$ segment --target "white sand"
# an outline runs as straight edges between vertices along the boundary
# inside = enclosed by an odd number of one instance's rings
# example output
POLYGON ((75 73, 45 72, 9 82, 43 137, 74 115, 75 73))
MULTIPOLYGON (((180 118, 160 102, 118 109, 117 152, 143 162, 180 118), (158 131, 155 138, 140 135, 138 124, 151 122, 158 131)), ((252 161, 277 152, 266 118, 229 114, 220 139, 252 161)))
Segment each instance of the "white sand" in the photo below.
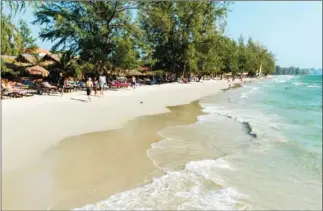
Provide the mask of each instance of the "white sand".
POLYGON ((128 121, 138 116, 167 112, 166 106, 171 106, 185 104, 211 94, 215 94, 221 90, 228 87, 227 81, 204 81, 201 83, 179 84, 178 83, 139 87, 134 90, 130 88, 116 91, 105 91, 103 98, 92 97, 92 102, 88 103, 82 102, 88 99, 84 92, 70 93, 63 96, 36 96, 29 98, 2 100, 2 143, 3 173, 5 174, 15 169, 22 167, 23 165, 36 159, 46 150, 55 145, 65 138, 86 133, 102 131, 121 127, 128 121))

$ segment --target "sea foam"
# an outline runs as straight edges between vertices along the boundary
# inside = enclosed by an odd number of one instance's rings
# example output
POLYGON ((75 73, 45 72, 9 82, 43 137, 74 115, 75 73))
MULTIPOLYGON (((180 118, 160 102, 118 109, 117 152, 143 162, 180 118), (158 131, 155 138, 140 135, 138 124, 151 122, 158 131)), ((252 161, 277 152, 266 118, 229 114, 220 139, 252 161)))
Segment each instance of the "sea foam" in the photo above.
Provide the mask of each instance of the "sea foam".
POLYGON ((95 204, 90 204, 73 210, 124 210, 128 209, 137 210, 236 210, 238 209, 243 210, 250 209, 250 205, 244 202, 249 197, 239 192, 235 188, 226 186, 224 178, 223 180, 216 171, 220 169, 228 171, 235 171, 224 159, 220 158, 216 160, 211 160, 193 161, 188 163, 182 171, 170 171, 162 177, 154 178, 151 184, 146 185, 124 192, 113 195, 106 199, 95 204))

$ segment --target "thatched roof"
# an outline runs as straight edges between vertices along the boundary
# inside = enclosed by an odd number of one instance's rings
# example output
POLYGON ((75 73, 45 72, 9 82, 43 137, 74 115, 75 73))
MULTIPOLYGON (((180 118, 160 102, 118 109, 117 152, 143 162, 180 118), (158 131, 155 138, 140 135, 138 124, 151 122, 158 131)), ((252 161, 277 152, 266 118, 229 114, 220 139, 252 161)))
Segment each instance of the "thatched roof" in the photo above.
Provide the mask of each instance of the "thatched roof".
POLYGON ((32 75, 40 75, 44 77, 47 77, 49 75, 49 71, 44 68, 40 66, 36 65, 37 66, 33 66, 26 69, 27 72, 32 75))
POLYGON ((142 73, 137 70, 133 69, 134 70, 128 70, 126 73, 127 76, 137 76, 144 75, 142 73))
POLYGON ((125 70, 123 70, 118 68, 114 70, 109 70, 108 69, 107 74, 119 76, 123 76, 127 74, 126 73, 125 70))
POLYGON ((16 56, 1 55, 1 57, 2 61, 8 63, 12 63, 16 58, 16 56))
POLYGON ((35 64, 37 62, 37 58, 33 55, 29 54, 22 54, 18 55, 15 59, 14 62, 28 63, 35 64))
POLYGON ((50 54, 50 51, 45 49, 37 48, 26 48, 28 49, 24 49, 25 54, 26 53, 30 53, 43 54, 50 54))
POLYGON ((232 72, 228 72, 230 73, 224 74, 227 76, 232 76, 232 72))
POLYGON ((155 72, 151 71, 147 71, 142 74, 145 76, 154 76, 155 74, 155 72))
POLYGON ((50 61, 51 61, 55 62, 60 63, 60 59, 61 55, 57 54, 46 54, 46 55, 42 57, 41 62, 50 61))

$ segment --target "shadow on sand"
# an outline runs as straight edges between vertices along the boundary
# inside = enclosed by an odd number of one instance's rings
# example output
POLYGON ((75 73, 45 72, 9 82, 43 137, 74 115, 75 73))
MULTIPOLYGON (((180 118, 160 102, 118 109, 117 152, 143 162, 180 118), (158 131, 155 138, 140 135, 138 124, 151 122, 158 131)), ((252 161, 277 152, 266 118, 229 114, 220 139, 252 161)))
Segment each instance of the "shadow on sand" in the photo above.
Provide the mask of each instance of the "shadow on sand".
POLYGON ((80 99, 72 98, 70 99, 73 100, 87 103, 87 100, 80 99))

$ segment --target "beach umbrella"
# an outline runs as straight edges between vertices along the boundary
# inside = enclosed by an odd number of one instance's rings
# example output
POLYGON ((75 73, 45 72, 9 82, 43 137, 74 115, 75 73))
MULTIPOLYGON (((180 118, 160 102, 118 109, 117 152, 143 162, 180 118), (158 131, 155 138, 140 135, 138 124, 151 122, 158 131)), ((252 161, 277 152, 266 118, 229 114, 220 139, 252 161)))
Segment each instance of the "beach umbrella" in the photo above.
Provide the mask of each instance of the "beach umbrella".
POLYGON ((43 77, 47 77, 49 75, 49 71, 44 68, 40 66, 36 65, 37 66, 33 66, 26 69, 27 72, 31 75, 41 75, 43 77))

